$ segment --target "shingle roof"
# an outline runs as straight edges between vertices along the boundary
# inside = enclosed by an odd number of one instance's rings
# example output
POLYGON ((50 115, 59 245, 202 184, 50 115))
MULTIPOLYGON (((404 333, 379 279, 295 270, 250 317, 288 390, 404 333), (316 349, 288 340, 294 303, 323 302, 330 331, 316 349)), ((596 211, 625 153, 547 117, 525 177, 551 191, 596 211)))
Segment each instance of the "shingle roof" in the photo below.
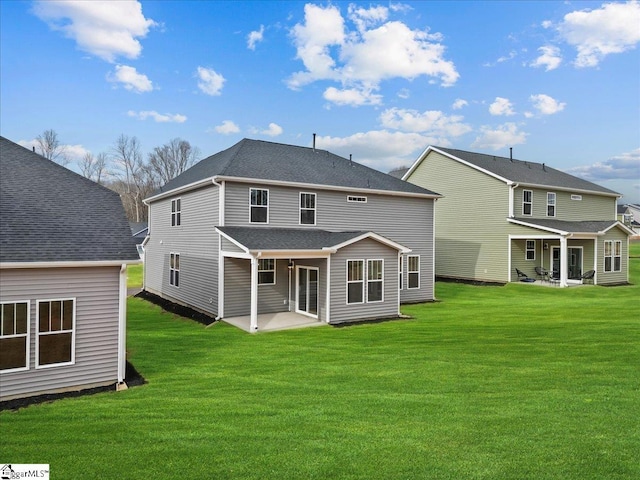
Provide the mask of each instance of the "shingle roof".
POLYGON ((536 185, 578 190, 590 191, 614 195, 620 195, 612 190, 555 169, 545 164, 525 161, 496 156, 440 147, 432 147, 449 154, 508 180, 518 183, 529 185, 536 185))
POLYGON ((343 187, 423 194, 435 193, 355 162, 323 150, 250 139, 243 139, 232 147, 202 160, 161 188, 156 194, 165 192, 216 176, 224 176, 343 187))
POLYGON ((405 167, 401 168, 398 168, 388 172, 388 175, 401 179, 407 172, 409 169, 409 167, 405 167))
POLYGON ((11 262, 114 261, 139 260, 129 226, 118 194, 87 179, 5 138, 0 136, 0 263, 11 262))
POLYGON ((264 227, 216 227, 222 232, 250 250, 318 250, 335 246, 347 241, 358 237, 369 232, 362 231, 340 232, 333 232, 317 229, 268 228, 264 227))
POLYGON ((616 220, 594 221, 565 221, 553 219, 525 218, 514 218, 514 220, 530 224, 531 225, 537 225, 544 228, 562 231, 572 233, 598 233, 606 230, 618 222, 616 220))

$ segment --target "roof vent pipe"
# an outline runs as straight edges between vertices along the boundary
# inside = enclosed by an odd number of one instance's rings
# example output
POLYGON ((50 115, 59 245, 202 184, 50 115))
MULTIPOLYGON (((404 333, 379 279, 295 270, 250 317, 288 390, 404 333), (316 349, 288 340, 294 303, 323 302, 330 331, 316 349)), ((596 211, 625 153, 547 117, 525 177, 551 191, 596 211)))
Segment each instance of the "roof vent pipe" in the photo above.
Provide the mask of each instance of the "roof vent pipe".
POLYGON ((313 150, 315 153, 316 145, 316 133, 313 133, 313 150))
POLYGON ((510 160, 513 161, 513 157, 512 152, 513 148, 511 147, 509 148, 510 152, 510 160))
POLYGON ((34 154, 35 152, 35 146, 32 146, 32 150, 34 154))
POLYGON ((352 167, 352 154, 350 154, 349 157, 350 164, 352 167))
POLYGON ((545 163, 543 163, 542 166, 543 171, 545 171, 546 173, 545 163))

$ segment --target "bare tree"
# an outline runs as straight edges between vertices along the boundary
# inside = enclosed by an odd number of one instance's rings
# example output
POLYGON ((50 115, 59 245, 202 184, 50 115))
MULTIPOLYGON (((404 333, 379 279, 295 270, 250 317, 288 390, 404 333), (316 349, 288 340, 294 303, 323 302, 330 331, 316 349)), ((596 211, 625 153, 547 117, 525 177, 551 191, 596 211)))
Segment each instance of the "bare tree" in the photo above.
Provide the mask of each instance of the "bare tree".
POLYGON ((131 221, 140 222, 146 216, 142 202, 145 178, 148 177, 144 167, 143 158, 139 142, 137 138, 121 134, 116 141, 112 149, 116 176, 120 179, 118 191, 123 199, 123 204, 131 221))
POLYGON ((186 170, 194 164, 200 155, 198 147, 192 147, 188 141, 179 138, 175 138, 160 147, 155 147, 152 153, 149 154, 149 160, 148 164, 153 175, 156 176, 160 184, 165 184, 186 170))
POLYGON ((106 153, 99 153, 96 158, 90 153, 86 153, 82 159, 79 162, 80 169, 83 176, 92 180, 100 184, 104 184, 105 181, 108 174, 107 167, 107 162, 108 158, 106 153))
POLYGON ((64 166, 68 164, 69 160, 66 155, 66 150, 65 146, 60 144, 57 132, 53 129, 45 130, 45 131, 36 137, 37 146, 40 154, 46 158, 54 161, 64 166))

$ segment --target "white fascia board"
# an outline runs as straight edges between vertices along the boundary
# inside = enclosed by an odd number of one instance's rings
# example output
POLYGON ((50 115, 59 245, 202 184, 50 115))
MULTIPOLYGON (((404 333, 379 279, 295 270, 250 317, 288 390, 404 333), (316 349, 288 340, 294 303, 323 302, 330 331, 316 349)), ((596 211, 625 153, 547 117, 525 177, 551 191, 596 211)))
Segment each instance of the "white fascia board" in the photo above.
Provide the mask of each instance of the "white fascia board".
POLYGON ((520 183, 519 186, 523 187, 541 189, 552 191, 554 190, 585 194, 618 198, 622 196, 621 194, 593 191, 594 190, 578 189, 553 185, 536 184, 528 183, 520 183))
POLYGON ((603 235, 613 228, 616 227, 620 228, 622 230, 630 236, 635 235, 634 231, 629 228, 621 222, 617 221, 604 230, 600 232, 603 235))
POLYGON ((410 177, 413 172, 426 157, 429 152, 429 151, 433 150, 433 146, 427 146, 427 147, 418 157, 414 162, 409 169, 401 179, 406 181, 408 177, 410 177))
POLYGON ((80 268, 95 267, 122 267, 122 265, 134 265, 143 264, 142 260, 138 259, 136 260, 129 260, 97 261, 70 261, 48 262, 4 262, 0 263, 0 269, 22 269, 45 268, 71 268, 76 267, 80 268))
POLYGON ((215 183, 212 177, 208 177, 199 181, 167 191, 166 192, 162 192, 156 195, 143 199, 143 204, 148 205, 152 202, 176 195, 205 186, 214 184, 215 183))
POLYGON ((564 236, 569 235, 570 232, 565 231, 551 228, 536 224, 532 223, 525 222, 511 218, 507 218, 507 222, 515 224, 525 226, 527 227, 550 232, 560 235, 564 236))
POLYGON ((227 251, 221 250, 220 253, 222 257, 229 258, 234 258, 249 259, 253 258, 253 255, 247 252, 237 252, 227 251))
POLYGON ((216 176, 213 180, 217 182, 228 181, 240 183, 247 183, 251 184, 279 186, 303 189, 337 191, 350 193, 373 194, 392 196, 409 197, 432 199, 442 198, 443 196, 439 194, 427 194, 408 192, 404 192, 392 190, 382 190, 366 188, 361 188, 340 186, 336 186, 321 184, 315 184, 296 182, 292 182, 254 178, 222 176, 216 176))
POLYGON ((331 254, 335 253, 335 250, 330 249, 312 250, 252 250, 248 253, 254 258, 275 259, 305 258, 328 258, 331 254))
POLYGON ((234 238, 223 232, 216 227, 214 227, 216 232, 241 249, 246 253, 249 253, 249 249, 236 240, 234 238))
POLYGON ((332 248, 336 250, 336 251, 342 248, 368 238, 370 238, 397 250, 404 254, 411 253, 412 250, 402 245, 373 232, 368 232, 366 233, 348 240, 339 244, 333 246, 332 248))

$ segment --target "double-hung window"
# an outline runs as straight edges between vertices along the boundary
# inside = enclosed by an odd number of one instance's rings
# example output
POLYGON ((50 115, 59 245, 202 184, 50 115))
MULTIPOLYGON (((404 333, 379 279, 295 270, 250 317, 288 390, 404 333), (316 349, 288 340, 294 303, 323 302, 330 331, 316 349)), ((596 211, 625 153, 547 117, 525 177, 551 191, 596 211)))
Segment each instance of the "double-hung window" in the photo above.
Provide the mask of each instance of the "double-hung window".
POLYGON ((181 198, 171 199, 171 226, 177 226, 181 225, 181 198))
POLYGON ((170 272, 169 281, 170 285, 177 287, 179 287, 180 267, 180 254, 172 252, 170 254, 170 265, 169 274, 170 272))
POLYGON ((523 190, 523 191, 522 214, 528 216, 532 215, 533 194, 533 190, 523 190))
POLYGON ((299 223, 302 225, 316 225, 316 193, 308 193, 300 192, 300 214, 299 223))
POLYGON ((367 260, 367 302, 383 302, 383 290, 384 286, 383 275, 383 260, 367 260))
POLYGON ((58 299, 54 300, 37 300, 37 323, 38 327, 37 344, 37 367, 57 365, 72 364, 75 360, 75 299, 58 299))
POLYGON ((269 219, 269 193, 268 189, 250 188, 250 223, 268 223, 269 219))
POLYGON ((275 271, 276 259, 258 259, 258 285, 276 284, 276 279, 275 271))
POLYGON ((364 260, 347 260, 347 304, 357 304, 364 303, 364 260))
POLYGON ((618 240, 614 241, 610 240, 604 242, 604 272, 617 272, 621 271, 621 259, 622 241, 618 240))
POLYGON ((535 260, 536 242, 535 240, 526 240, 525 257, 526 260, 535 260))
POLYGON ((23 302, 16 302, 0 303, 0 371, 21 370, 28 369, 29 345, 29 303, 25 301, 23 302))
POLYGON ((413 255, 407 257, 408 263, 408 289, 416 289, 420 287, 420 256, 413 255))
POLYGON ((547 195, 547 216, 550 217, 555 217, 556 215, 556 193, 552 192, 548 192, 547 195))

